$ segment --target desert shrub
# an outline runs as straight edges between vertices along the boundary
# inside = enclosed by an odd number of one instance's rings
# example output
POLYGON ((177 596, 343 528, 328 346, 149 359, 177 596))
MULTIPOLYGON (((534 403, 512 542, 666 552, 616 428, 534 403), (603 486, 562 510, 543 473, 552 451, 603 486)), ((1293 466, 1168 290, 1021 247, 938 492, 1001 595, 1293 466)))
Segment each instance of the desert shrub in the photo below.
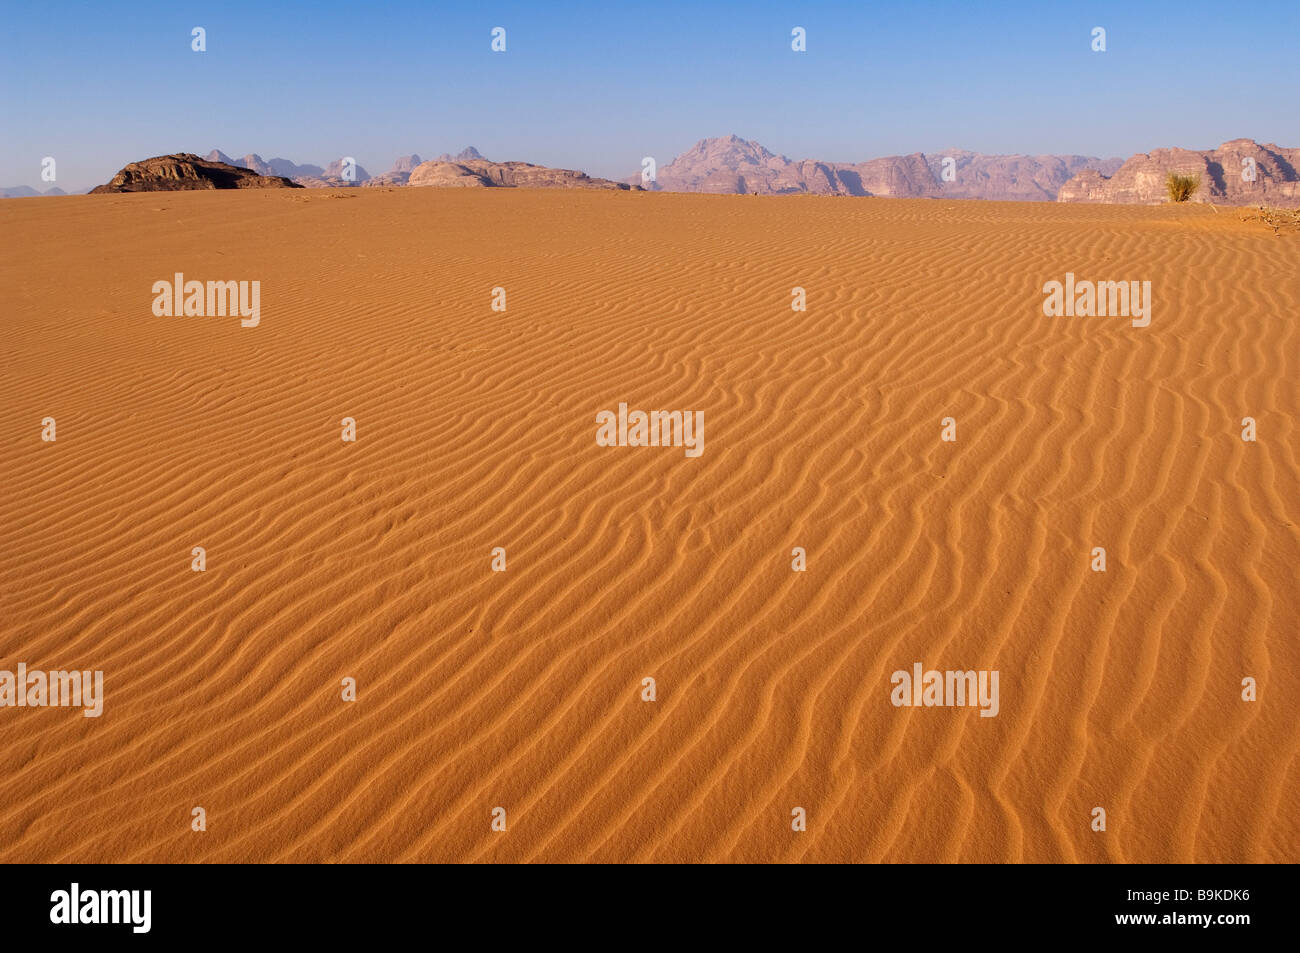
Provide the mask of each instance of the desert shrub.
POLYGON ((1171 202, 1179 203, 1188 201, 1200 185, 1200 176, 1181 175, 1170 171, 1167 176, 1166 183, 1167 192, 1171 202))

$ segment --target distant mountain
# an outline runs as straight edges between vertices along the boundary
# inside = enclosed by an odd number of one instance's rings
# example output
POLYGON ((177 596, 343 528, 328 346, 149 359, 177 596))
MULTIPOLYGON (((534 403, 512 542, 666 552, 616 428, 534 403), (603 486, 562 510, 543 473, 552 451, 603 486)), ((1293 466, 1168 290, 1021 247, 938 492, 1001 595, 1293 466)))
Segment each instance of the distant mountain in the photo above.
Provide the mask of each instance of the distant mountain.
POLYGON ((1100 158, 1076 155, 989 155, 958 149, 946 149, 926 156, 927 165, 945 198, 978 198, 998 200, 1053 201, 1061 187, 1068 179, 1086 169, 1094 169, 1104 174, 1111 174, 1120 167, 1122 160, 1118 158, 1100 158), (944 159, 953 158, 955 181, 945 182, 942 178, 944 159))
POLYGON ((395 161, 393 169, 378 176, 372 177, 362 184, 369 187, 392 186, 403 186, 407 184, 411 172, 424 161, 416 153, 400 157, 395 161))
POLYGON ((474 146, 469 146, 460 153, 454 156, 447 153, 442 154, 434 161, 451 162, 463 162, 469 160, 481 160, 488 161, 474 146))
POLYGON ((285 177, 261 175, 250 169, 226 163, 204 159, 192 154, 172 154, 129 163, 108 183, 92 189, 90 194, 159 191, 264 188, 300 188, 285 177))
MULTIPOLYGON (((930 155, 920 153, 879 158, 859 163, 841 163, 809 159, 793 160, 734 135, 702 140, 658 170, 654 186, 657 190, 733 194, 826 194, 831 195, 970 198, 1052 201, 1061 185, 1078 172, 1089 167, 1112 172, 1122 160, 1079 156, 987 155, 954 148, 930 155)), ((640 175, 626 180, 640 183, 640 175)))
POLYGON ((410 172, 424 161, 418 154, 410 154, 412 155, 398 157, 395 161, 392 172, 410 172))
POLYGON ((261 175, 271 175, 291 178, 295 183, 307 187, 354 187, 362 185, 372 177, 360 164, 354 166, 354 177, 348 180, 343 177, 343 158, 337 159, 326 167, 310 164, 298 164, 283 158, 264 160, 257 154, 249 154, 239 159, 231 158, 219 150, 214 149, 206 156, 207 160, 249 169, 261 175))
POLYGON ((333 161, 319 174, 294 176, 294 181, 308 187, 359 187, 372 177, 360 164, 353 164, 350 178, 345 178, 344 174, 345 170, 344 160, 340 158, 333 161))
POLYGON ((325 170, 320 166, 313 164, 297 164, 285 158, 272 158, 266 162, 274 174, 290 178, 308 176, 317 176, 323 174, 325 170))
POLYGON ((522 162, 491 162, 481 159, 467 159, 459 161, 434 160, 420 164, 410 173, 408 185, 412 187, 437 187, 574 188, 628 190, 633 187, 628 184, 590 177, 580 171, 550 168, 522 162))
POLYGON ((1300 206, 1300 148, 1288 149, 1271 144, 1261 145, 1250 139, 1236 139, 1224 143, 1214 150, 1195 151, 1178 148, 1161 149, 1133 156, 1109 176, 1095 171, 1083 171, 1062 185, 1056 200, 1062 202, 1141 204, 1160 204, 1166 201, 1166 177, 1171 172, 1199 177, 1200 185, 1190 198, 1191 202, 1231 205, 1253 205, 1300 206))
POLYGON ((68 194, 63 190, 56 186, 42 192, 27 186, 10 187, 0 188, 0 198, 4 198, 46 196, 59 196, 68 194))
POLYGON ((324 171, 321 167, 312 165, 298 165, 287 159, 275 158, 268 161, 255 154, 249 154, 239 158, 234 158, 215 148, 205 156, 205 160, 249 169, 261 175, 272 175, 290 178, 301 176, 320 175, 324 171))

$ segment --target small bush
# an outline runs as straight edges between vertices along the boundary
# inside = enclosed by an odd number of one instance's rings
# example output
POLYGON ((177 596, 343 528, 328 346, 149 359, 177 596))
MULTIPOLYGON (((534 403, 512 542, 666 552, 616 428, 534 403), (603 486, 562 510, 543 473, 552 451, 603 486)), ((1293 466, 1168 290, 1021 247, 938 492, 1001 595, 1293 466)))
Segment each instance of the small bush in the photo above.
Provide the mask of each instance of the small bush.
POLYGON ((1200 176, 1181 175, 1171 172, 1167 174, 1166 186, 1170 202, 1180 203, 1188 201, 1198 188, 1200 184, 1200 176))

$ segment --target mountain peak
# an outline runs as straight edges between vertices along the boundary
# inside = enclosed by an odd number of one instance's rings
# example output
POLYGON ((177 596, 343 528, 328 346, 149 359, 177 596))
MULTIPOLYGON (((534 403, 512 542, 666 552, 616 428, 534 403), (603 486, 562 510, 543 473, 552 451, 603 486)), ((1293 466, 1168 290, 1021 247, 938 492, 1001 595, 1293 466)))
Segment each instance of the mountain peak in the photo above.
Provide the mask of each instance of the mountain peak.
POLYGON ((460 162, 476 160, 489 161, 472 145, 467 147, 459 153, 454 156, 448 153, 444 153, 438 157, 435 161, 446 162, 460 162))

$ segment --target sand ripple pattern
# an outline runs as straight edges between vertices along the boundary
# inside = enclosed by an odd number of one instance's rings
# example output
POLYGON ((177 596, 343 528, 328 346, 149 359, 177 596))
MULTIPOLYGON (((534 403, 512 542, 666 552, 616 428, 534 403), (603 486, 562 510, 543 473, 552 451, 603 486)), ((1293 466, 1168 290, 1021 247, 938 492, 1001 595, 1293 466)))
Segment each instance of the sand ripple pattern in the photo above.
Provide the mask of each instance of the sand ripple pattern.
POLYGON ((57 709, 0 709, 0 859, 7 861, 1295 861, 1300 858, 1300 678, 1299 241, 1209 210, 653 194, 321 190, 303 193, 155 194, 4 202, 6 330, 0 346, 0 665, 104 670, 104 717, 57 709), (1002 713, 891 707, 888 674, 917 660, 936 668, 999 668, 1002 713), (1044 318, 1041 285, 1069 270, 1082 278, 1151 280, 1156 309, 1149 329, 1114 318, 1044 318), (191 278, 262 281, 262 326, 245 330, 232 318, 154 318, 149 286, 179 270, 191 278), (596 447, 594 414, 617 406, 705 411, 705 454, 596 447), (1089 571, 1090 547, 1107 547, 1109 572, 1089 571), (791 547, 808 549, 809 572, 790 572, 791 547), (341 417, 357 418, 358 443, 339 440, 341 417), (958 442, 939 442, 943 416, 958 419, 958 442), (1259 420, 1259 443, 1239 439, 1245 415, 1259 420), (1259 680, 1259 702, 1239 699, 1244 675, 1259 680), (489 311, 492 287, 507 288, 508 312, 489 311), (339 700, 342 677, 358 679, 358 702, 339 700), (807 288, 808 312, 791 312, 791 287, 807 288), (508 571, 489 572, 494 546, 508 549, 508 571), (39 441, 45 415, 58 419, 57 443, 39 441), (1107 807, 1107 833, 1089 829, 1093 806, 1107 807), (658 702, 638 698, 644 676, 658 679, 658 702), (807 808, 808 831, 790 832, 793 806, 807 808), (190 572, 190 547, 202 545, 209 569, 190 572), (508 832, 489 830, 496 805, 508 808, 508 832), (194 805, 207 809, 209 830, 190 832, 194 805))

